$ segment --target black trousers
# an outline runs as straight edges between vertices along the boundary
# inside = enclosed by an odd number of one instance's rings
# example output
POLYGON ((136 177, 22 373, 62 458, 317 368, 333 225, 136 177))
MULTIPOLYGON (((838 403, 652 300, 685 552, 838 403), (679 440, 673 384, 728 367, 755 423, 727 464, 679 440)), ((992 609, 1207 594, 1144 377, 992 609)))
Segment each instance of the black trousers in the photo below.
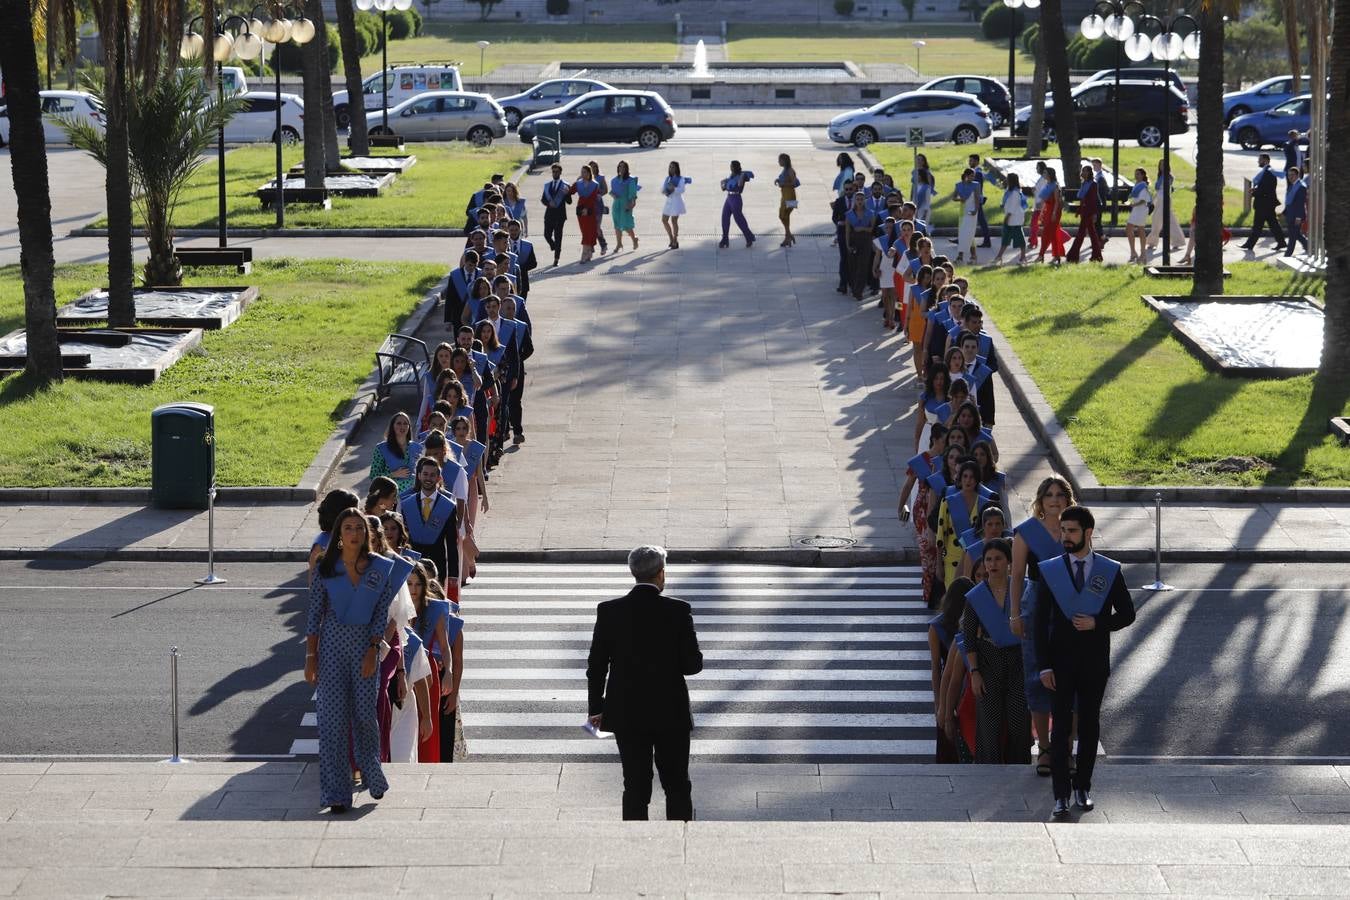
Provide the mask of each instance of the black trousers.
POLYGON ((691 732, 682 729, 667 731, 624 730, 614 733, 622 766, 624 786, 622 800, 623 820, 647 820, 652 790, 652 769, 653 757, 666 799, 666 819, 673 821, 693 821, 692 788, 688 772, 691 732))
POLYGON ((567 218, 565 209, 549 207, 545 210, 544 219, 544 238, 554 255, 556 263, 561 254, 563 238, 563 229, 567 218))
POLYGON ((841 224, 836 226, 837 246, 839 257, 838 273, 839 277, 839 287, 848 289, 850 283, 850 252, 847 244, 845 227, 841 224))
POLYGON ((1264 229, 1269 228, 1278 245, 1283 245, 1285 241, 1285 235, 1273 208, 1266 209, 1253 207, 1253 223, 1250 235, 1243 246, 1247 248, 1253 248, 1261 237, 1264 229))
POLYGON ((517 376, 516 387, 508 392, 507 402, 509 423, 513 433, 517 435, 523 435, 523 427, 522 423, 523 411, 522 407, 525 382, 525 374, 522 370, 517 376))
POLYGON ((1100 711, 1110 671, 1077 670, 1071 667, 1057 667, 1054 671, 1056 685, 1052 700, 1051 761, 1053 789, 1056 798, 1068 798, 1074 788, 1090 790, 1100 734, 1100 711), (1075 702, 1078 719, 1078 749, 1076 757, 1077 770, 1071 784, 1069 763, 1074 722, 1075 702))

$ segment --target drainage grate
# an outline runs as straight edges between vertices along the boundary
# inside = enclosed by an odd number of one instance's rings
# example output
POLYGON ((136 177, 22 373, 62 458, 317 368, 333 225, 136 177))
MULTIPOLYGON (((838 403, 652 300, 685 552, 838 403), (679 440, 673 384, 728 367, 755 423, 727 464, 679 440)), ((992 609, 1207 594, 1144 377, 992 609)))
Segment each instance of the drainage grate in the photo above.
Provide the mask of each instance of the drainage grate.
POLYGON ((816 535, 812 537, 800 538, 797 542, 803 545, 816 548, 835 549, 849 547, 857 543, 853 539, 838 537, 816 535))

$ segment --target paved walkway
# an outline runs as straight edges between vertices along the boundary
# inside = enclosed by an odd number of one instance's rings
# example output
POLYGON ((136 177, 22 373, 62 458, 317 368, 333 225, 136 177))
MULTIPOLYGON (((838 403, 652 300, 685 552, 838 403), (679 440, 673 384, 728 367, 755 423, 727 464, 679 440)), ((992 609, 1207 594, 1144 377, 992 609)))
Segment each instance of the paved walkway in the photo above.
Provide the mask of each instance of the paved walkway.
MULTIPOLYGON (((378 805, 364 795, 343 819, 317 814, 317 771, 301 763, 0 763, 0 895, 45 896, 388 896, 391 888, 489 897, 561 894, 623 896, 791 895, 912 896, 931 893, 1029 894, 1064 898, 1086 894, 1345 895, 1350 832, 1342 826, 1350 796, 1343 770, 1325 768, 1101 767, 1096 811, 1048 825, 1047 782, 1025 772, 990 767, 886 766, 695 766, 691 772, 699 822, 619 822, 617 764, 468 764, 390 767, 392 789, 378 805)), ((663 803, 658 787, 652 809, 659 818, 663 803)))

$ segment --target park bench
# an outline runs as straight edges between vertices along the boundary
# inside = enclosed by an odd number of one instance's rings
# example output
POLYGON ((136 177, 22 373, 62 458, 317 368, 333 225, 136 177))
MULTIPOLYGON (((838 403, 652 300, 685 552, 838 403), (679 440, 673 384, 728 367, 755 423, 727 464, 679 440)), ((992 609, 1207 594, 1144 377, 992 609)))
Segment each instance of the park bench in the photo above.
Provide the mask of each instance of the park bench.
MULTIPOLYGON (((319 206, 324 209, 331 209, 331 202, 329 192, 326 188, 288 187, 283 189, 284 201, 287 205, 296 204, 305 204, 319 206)), ((274 205, 276 198, 276 190, 272 188, 262 188, 254 193, 259 199, 264 210, 270 209, 274 205)))
POLYGON ((414 386, 420 391, 424 374, 429 373, 431 366, 431 355, 426 343, 410 335, 395 333, 389 335, 379 350, 375 352, 378 375, 376 404, 389 396, 395 387, 414 386))
POLYGON ((251 271, 252 247, 218 248, 192 248, 178 247, 175 251, 175 255, 180 265, 187 267, 220 266, 233 266, 239 274, 247 274, 251 271))

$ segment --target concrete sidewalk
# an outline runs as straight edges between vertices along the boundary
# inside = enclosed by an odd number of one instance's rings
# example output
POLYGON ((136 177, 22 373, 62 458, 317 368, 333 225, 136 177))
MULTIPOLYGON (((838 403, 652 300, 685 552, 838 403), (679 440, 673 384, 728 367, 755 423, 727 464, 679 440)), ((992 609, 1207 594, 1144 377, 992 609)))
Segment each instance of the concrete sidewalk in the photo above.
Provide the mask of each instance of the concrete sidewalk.
MULTIPOLYGON (((549 895, 662 896, 846 894, 863 897, 909 897, 930 893, 1032 894, 1057 898, 1087 894, 1344 895, 1350 874, 1350 831, 1344 827, 1350 796, 1343 770, 1330 767, 1101 766, 1096 810, 1048 825, 1048 781, 1003 766, 695 765, 691 771, 699 822, 619 822, 619 766, 543 763, 466 763, 449 766, 390 766, 392 790, 377 804, 361 793, 353 810, 341 818, 318 813, 317 770, 300 762, 163 764, 159 763, 0 763, 0 894, 19 896, 390 896, 390 891, 504 897, 549 895)), ((663 802, 658 789, 651 810, 659 819, 663 802)))

